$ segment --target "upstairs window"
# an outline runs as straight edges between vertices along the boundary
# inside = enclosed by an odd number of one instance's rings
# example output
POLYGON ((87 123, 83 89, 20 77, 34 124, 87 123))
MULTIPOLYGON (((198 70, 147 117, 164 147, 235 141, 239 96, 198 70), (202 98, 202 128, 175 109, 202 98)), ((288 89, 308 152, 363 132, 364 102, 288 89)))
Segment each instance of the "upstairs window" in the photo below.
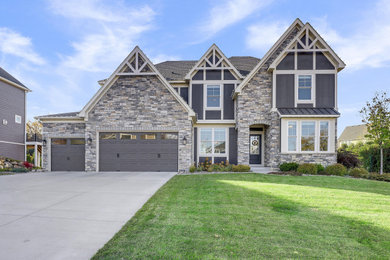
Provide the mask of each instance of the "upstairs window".
POLYGON ((20 124, 21 124, 22 120, 22 117, 19 115, 15 115, 15 123, 20 124))
POLYGON ((221 103, 220 98, 221 100, 220 85, 208 85, 207 88, 207 101, 206 99, 207 104, 207 108, 220 108, 221 103))
POLYGON ((312 76, 310 75, 298 75, 298 101, 300 102, 304 101, 305 102, 310 101, 308 102, 312 101, 312 96, 313 98, 312 91, 312 76))

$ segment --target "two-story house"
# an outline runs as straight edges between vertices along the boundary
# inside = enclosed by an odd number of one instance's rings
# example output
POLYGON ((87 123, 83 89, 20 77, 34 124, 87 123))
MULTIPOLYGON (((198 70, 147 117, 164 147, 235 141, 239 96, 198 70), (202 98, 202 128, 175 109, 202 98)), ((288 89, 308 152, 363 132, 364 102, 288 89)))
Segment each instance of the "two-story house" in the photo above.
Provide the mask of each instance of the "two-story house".
POLYGON ((2 68, 0 66, 0 156, 2 156, 18 160, 25 160, 25 134, 26 112, 26 93, 30 91, 27 87, 2 68))
POLYGON ((235 164, 246 164, 276 167, 283 162, 317 162, 326 165, 336 163, 336 131, 339 114, 337 107, 337 73, 346 66, 309 23, 304 24, 297 18, 262 59, 248 56, 235 56, 228 58, 216 45, 212 45, 198 61, 171 61, 155 64, 137 47, 129 54, 108 79, 99 81, 101 88, 80 112, 41 116, 37 117, 43 122, 43 132, 46 143, 44 150, 44 167, 48 170, 127 171, 168 171, 187 170, 191 164, 202 162, 208 158, 214 163, 225 161, 235 164))

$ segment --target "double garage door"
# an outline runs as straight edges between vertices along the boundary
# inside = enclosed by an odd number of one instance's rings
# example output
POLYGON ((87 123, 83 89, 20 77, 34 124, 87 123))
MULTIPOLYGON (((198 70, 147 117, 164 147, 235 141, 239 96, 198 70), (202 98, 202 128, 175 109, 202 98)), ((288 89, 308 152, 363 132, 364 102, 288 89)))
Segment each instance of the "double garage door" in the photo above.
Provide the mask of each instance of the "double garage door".
POLYGON ((152 132, 146 133, 124 133, 99 133, 99 171, 178 171, 178 137, 177 133, 152 132))

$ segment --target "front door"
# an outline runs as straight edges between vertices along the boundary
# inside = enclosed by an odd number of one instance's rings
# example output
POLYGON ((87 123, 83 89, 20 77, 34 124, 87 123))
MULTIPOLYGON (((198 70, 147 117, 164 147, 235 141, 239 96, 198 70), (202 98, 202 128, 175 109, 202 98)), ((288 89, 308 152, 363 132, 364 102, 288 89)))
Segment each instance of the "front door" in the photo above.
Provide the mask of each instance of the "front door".
POLYGON ((261 164, 261 134, 250 134, 250 145, 249 143, 250 154, 249 163, 252 164, 261 164))

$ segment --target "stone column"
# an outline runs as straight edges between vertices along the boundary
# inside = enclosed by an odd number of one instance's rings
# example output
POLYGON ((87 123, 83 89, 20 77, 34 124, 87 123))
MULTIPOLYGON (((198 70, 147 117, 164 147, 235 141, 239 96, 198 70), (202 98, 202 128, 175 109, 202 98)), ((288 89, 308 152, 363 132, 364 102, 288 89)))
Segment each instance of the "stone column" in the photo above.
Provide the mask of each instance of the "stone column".
POLYGON ((92 172, 98 171, 97 170, 97 142, 98 142, 96 130, 95 126, 92 124, 87 123, 86 125, 85 134, 85 139, 91 138, 93 143, 89 144, 86 141, 85 150, 85 171, 92 172))
POLYGON ((237 140, 238 144, 238 164, 244 164, 249 165, 249 144, 250 130, 248 125, 244 125, 244 126, 239 125, 238 128, 237 140))

